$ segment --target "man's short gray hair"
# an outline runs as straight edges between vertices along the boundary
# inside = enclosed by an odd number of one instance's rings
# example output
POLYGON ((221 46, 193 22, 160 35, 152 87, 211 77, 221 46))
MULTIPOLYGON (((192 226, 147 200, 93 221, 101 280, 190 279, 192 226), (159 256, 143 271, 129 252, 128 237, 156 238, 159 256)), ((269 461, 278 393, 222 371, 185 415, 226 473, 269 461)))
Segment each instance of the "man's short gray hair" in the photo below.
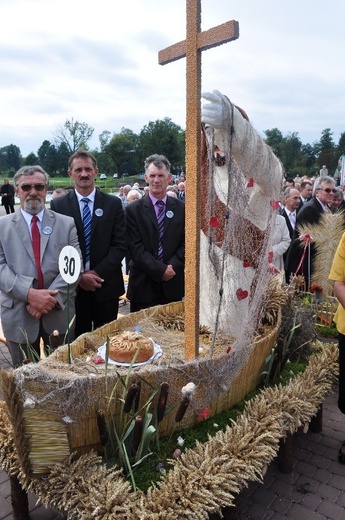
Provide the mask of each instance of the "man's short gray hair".
POLYGON ((33 165, 35 166, 24 166, 19 169, 15 174, 13 178, 13 184, 18 187, 19 178, 22 176, 31 176, 38 172, 43 174, 44 175, 47 186, 48 186, 49 180, 49 175, 44 171, 42 167, 38 165, 33 165))

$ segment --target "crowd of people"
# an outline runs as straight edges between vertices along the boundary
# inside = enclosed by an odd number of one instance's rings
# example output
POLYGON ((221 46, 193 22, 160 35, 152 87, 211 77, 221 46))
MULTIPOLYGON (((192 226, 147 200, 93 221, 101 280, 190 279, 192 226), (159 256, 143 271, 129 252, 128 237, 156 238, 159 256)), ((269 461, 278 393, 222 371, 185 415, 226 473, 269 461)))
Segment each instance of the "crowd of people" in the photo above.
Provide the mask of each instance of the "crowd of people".
MULTIPOLYGON (((290 283, 291 277, 303 274, 307 291, 310 287, 314 268, 316 250, 313 241, 306 243, 307 238, 300 234, 300 227, 319 224, 323 213, 335 213, 344 210, 345 201, 344 187, 336 186, 335 178, 322 174, 314 178, 305 177, 286 177, 284 184, 278 212, 285 220, 286 227, 276 223, 275 247, 280 249, 274 255, 273 263, 278 267, 284 265, 286 282, 290 283)), ((345 229, 345 212, 344 214, 344 231, 345 229)))

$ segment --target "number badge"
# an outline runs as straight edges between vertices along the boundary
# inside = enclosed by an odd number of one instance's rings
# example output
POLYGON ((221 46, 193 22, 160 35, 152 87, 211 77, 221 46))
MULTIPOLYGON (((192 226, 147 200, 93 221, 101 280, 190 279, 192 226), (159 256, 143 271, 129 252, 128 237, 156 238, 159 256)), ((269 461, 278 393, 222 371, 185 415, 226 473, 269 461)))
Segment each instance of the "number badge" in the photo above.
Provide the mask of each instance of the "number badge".
POLYGON ((79 254, 76 248, 72 246, 65 246, 61 251, 59 257, 59 270, 61 275, 65 282, 70 284, 75 282, 79 277, 81 269, 81 262, 79 254))

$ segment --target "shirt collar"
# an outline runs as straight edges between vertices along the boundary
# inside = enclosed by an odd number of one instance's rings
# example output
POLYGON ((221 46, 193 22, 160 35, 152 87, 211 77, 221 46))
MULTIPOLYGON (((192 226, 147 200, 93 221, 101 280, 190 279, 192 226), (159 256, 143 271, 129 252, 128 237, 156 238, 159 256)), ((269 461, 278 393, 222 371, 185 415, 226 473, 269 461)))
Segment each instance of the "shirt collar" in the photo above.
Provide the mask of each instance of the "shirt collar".
POLYGON ((158 199, 155 197, 150 193, 149 192, 149 196, 151 200, 153 205, 155 206, 155 205, 158 200, 162 200, 164 203, 165 205, 167 200, 167 195, 165 195, 162 199, 158 199))
POLYGON ((321 200, 317 197, 316 198, 317 200, 320 204, 321 205, 324 212, 328 212, 330 211, 327 205, 324 205, 321 200))
POLYGON ((86 197, 93 203, 94 203, 95 198, 96 188, 94 188, 92 192, 88 195, 87 196, 81 195, 75 188, 75 191, 79 204, 81 200, 86 197))
MULTIPOLYGON (((22 214, 25 220, 29 227, 31 224, 31 223, 33 215, 25 211, 21 208, 20 209, 22 214)), ((40 223, 42 222, 44 213, 44 209, 43 209, 36 215, 38 218, 40 223)))

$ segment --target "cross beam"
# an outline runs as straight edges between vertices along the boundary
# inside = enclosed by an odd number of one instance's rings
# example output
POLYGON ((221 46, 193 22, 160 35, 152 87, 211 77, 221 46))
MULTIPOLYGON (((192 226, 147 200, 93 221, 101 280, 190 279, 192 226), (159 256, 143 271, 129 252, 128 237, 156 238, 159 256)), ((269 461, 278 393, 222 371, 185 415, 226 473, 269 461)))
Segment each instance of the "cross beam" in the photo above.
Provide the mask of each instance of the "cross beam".
POLYGON ((199 278, 200 270, 200 153, 201 118, 201 52, 211 48, 239 38, 239 24, 235 21, 230 21, 201 33, 201 0, 186 0, 186 40, 173 45, 159 52, 159 64, 166 64, 184 57, 187 59, 186 84, 186 169, 187 176, 186 191, 186 257, 185 278, 186 282, 185 299, 185 360, 190 361, 199 356, 199 306, 200 282, 199 278))

